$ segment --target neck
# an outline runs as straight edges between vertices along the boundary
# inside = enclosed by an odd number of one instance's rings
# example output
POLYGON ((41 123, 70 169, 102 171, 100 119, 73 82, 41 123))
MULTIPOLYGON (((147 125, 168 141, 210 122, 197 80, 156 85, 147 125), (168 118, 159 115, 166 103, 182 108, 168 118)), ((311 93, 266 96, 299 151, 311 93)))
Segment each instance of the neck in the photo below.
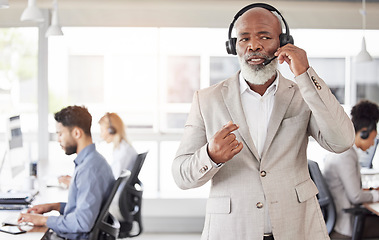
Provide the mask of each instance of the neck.
POLYGON ((86 147, 92 144, 93 143, 92 139, 93 138, 89 136, 85 136, 79 140, 78 143, 77 154, 78 154, 86 147))
POLYGON ((262 96, 275 80, 276 78, 276 73, 273 77, 268 80, 265 84, 261 85, 259 85, 253 84, 245 80, 249 86, 251 90, 261 95, 262 96))

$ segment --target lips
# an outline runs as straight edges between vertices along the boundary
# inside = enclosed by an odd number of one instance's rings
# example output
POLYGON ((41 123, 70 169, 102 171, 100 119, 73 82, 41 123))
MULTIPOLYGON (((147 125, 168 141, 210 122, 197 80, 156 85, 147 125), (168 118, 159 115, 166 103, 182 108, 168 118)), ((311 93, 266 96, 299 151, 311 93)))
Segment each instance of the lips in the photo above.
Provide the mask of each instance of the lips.
POLYGON ((258 56, 252 56, 248 58, 247 58, 246 62, 251 65, 258 65, 263 63, 266 59, 266 58, 258 56))

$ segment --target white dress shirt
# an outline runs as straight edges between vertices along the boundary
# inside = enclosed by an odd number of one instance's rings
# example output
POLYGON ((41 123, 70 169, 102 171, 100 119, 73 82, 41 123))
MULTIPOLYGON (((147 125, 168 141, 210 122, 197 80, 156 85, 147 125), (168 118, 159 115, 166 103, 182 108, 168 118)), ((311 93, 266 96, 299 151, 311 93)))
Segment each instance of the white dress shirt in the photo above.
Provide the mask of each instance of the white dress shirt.
MULTIPOLYGON (((263 96, 251 90, 249 86, 240 72, 239 78, 240 86, 240 90, 242 105, 246 118, 247 123, 249 127, 250 134, 252 138, 260 158, 261 157, 263 149, 267 134, 268 126, 274 104, 275 94, 277 90, 279 81, 278 80, 279 73, 273 83, 269 86, 263 96)), ((264 229, 265 233, 271 233, 272 231, 271 222, 267 206, 265 209, 265 222, 264 229)))
POLYGON ((127 170, 131 171, 132 170, 136 160, 138 154, 134 148, 124 140, 122 140, 119 145, 118 147, 113 150, 113 160, 111 166, 113 174, 116 180, 119 177, 123 170, 127 169, 127 170))
POLYGON ((263 96, 251 90, 249 86, 244 79, 240 73, 239 79, 240 83, 240 88, 241 98, 242 104, 251 136, 260 157, 262 153, 265 140, 266 140, 268 125, 271 115, 274 104, 274 100, 278 85, 278 76, 275 80, 267 89, 263 96))

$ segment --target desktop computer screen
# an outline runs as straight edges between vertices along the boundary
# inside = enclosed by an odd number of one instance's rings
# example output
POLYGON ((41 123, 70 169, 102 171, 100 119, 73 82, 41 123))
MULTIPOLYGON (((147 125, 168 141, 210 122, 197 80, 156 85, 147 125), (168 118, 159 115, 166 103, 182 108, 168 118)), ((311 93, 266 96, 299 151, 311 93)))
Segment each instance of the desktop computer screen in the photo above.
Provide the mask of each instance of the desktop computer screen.
POLYGON ((24 150, 23 145, 23 138, 21 128, 20 116, 18 114, 17 116, 13 116, 9 118, 8 137, 9 145, 8 156, 11 168, 12 177, 15 177, 23 171, 25 170, 26 158, 27 157, 24 150))
POLYGON ((0 178, 1 188, 14 189, 22 188, 22 186, 25 182, 23 176, 28 174, 27 170, 28 162, 28 155, 23 143, 23 135, 21 129, 20 115, 9 117, 7 124, 7 139, 8 143, 6 147, 3 148, 0 157, 0 178))

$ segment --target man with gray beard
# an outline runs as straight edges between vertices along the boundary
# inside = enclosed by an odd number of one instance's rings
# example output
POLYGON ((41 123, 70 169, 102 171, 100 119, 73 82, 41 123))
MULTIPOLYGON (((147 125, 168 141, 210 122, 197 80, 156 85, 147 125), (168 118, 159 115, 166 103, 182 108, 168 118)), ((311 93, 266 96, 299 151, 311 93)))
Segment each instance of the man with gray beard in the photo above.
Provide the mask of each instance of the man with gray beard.
POLYGON ((232 239, 245 240, 312 240, 329 239, 324 220, 316 196, 318 191, 309 174, 307 164, 307 147, 309 135, 313 137, 322 147, 332 152, 342 152, 350 148, 354 141, 354 128, 349 118, 324 82, 309 65, 305 51, 294 45, 287 24, 278 10, 267 4, 258 3, 249 5, 237 13, 229 29, 229 39, 226 44, 228 53, 237 55, 240 63, 241 71, 227 80, 195 93, 182 140, 172 165, 172 174, 177 185, 183 189, 197 188, 211 180, 210 194, 207 204, 202 240, 228 240, 232 239), (295 81, 285 79, 277 69, 277 63, 288 64, 294 76, 295 81), (282 34, 281 19, 286 27, 286 32, 282 34), (231 32, 234 26, 236 38, 231 38, 231 32))

